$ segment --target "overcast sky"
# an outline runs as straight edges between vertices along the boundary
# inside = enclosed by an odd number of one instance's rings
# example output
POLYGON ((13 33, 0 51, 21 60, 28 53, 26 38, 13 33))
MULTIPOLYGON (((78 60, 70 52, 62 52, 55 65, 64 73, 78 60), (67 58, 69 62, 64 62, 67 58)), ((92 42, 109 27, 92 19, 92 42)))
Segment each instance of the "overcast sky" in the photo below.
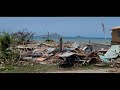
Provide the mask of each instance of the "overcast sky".
POLYGON ((29 30, 27 31, 32 31, 36 33, 36 35, 40 35, 47 34, 47 32, 53 33, 57 33, 64 36, 78 36, 93 37, 104 37, 104 34, 102 30, 102 26, 101 23, 104 23, 107 37, 111 37, 111 31, 109 29, 120 25, 120 17, 0 17, 0 31, 4 30, 10 32, 14 32, 26 28, 29 30))

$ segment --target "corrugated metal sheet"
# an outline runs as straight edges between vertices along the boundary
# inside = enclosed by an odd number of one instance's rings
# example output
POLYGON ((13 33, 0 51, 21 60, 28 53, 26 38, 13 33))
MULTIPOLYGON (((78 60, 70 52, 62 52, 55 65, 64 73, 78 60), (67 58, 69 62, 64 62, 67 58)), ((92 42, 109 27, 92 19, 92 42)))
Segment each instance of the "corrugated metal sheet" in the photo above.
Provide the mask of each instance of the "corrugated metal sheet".
POLYGON ((120 51, 119 45, 112 45, 105 55, 107 59, 108 58, 116 58, 118 55, 120 51))
POLYGON ((68 57, 74 54, 75 53, 70 52, 66 52, 61 55, 57 55, 60 57, 68 57))
POLYGON ((109 58, 106 58, 106 56, 99 55, 100 59, 104 62, 110 62, 109 58))
POLYGON ((108 50, 104 56, 100 55, 99 56, 102 61, 106 62, 110 62, 109 59, 116 58, 119 54, 120 50, 120 46, 118 45, 112 45, 109 50, 108 50))
POLYGON ((47 53, 50 53, 54 51, 56 49, 54 48, 47 48, 47 53))
POLYGON ((72 44, 72 47, 75 48, 80 48, 80 47, 79 43, 76 42, 72 44))

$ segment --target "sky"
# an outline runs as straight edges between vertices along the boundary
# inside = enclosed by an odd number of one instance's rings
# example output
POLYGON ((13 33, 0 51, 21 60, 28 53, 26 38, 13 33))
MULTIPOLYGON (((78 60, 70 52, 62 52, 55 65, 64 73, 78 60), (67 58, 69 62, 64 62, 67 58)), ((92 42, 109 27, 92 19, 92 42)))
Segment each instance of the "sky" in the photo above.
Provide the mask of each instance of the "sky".
POLYGON ((15 32, 27 28, 28 31, 31 31, 35 33, 35 35, 42 35, 47 34, 47 32, 53 33, 57 33, 63 36, 76 36, 93 37, 104 37, 104 34, 103 29, 101 24, 104 23, 106 35, 107 38, 111 38, 111 31, 110 29, 117 26, 120 26, 120 17, 0 17, 0 31, 2 31, 4 30, 8 32, 15 32))

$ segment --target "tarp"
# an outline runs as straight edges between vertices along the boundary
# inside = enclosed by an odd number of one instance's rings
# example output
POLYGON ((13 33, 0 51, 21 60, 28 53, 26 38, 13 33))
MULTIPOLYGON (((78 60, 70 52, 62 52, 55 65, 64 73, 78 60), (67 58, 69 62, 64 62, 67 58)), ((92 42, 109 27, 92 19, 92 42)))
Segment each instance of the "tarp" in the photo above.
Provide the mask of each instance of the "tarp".
POLYGON ((119 46, 120 47, 119 45, 112 45, 109 50, 108 50, 104 56, 100 55, 99 56, 102 61, 106 62, 110 62, 109 59, 116 58, 119 54, 120 50, 119 46))

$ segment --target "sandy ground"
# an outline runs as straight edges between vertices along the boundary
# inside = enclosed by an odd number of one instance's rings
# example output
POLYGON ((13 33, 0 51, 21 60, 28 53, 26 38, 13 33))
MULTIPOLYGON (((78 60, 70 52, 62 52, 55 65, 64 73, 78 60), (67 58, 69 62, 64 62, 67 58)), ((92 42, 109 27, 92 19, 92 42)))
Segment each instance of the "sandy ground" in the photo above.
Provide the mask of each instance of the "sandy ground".
POLYGON ((80 70, 66 71, 61 71, 47 72, 48 73, 120 73, 120 69, 117 69, 113 68, 115 69, 111 68, 113 69, 109 68, 107 69, 90 69, 84 70, 80 70))

